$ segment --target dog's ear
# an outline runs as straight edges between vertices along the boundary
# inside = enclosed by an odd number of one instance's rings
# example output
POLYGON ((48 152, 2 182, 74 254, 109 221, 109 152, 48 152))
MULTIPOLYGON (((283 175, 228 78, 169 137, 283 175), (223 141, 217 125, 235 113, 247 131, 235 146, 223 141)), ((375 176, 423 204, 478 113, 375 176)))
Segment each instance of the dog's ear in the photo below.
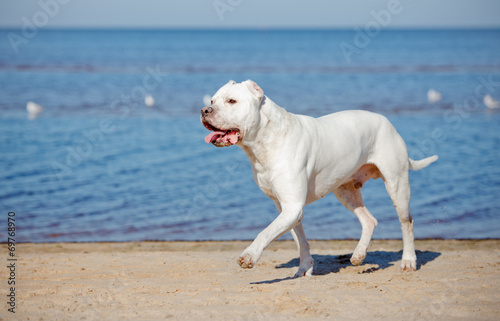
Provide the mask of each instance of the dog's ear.
POLYGON ((245 83, 252 94, 258 98, 260 100, 262 100, 264 93, 262 89, 253 81, 251 80, 246 80, 245 83))

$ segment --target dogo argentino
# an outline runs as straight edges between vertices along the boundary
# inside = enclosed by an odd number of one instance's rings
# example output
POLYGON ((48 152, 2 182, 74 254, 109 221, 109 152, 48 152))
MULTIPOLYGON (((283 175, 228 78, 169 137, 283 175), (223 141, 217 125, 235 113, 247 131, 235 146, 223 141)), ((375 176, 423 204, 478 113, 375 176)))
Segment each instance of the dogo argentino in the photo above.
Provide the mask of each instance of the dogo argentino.
POLYGON ((372 112, 356 110, 338 112, 318 118, 289 113, 269 99, 255 82, 248 80, 241 83, 231 81, 219 89, 212 98, 211 105, 201 110, 201 123, 212 132, 204 140, 218 147, 236 145, 241 147, 250 160, 254 180, 263 192, 274 201, 279 213, 276 219, 256 237, 252 244, 245 249, 237 261, 242 268, 252 268, 258 261, 263 251, 273 240, 290 231, 298 247, 300 258, 299 268, 295 276, 311 276, 314 264, 302 225, 304 206, 333 192, 340 202, 357 216, 362 226, 361 238, 351 257, 351 264, 358 265, 363 262, 377 221, 364 205, 360 190, 367 180, 381 178, 393 202, 401 224, 404 246, 401 269, 412 272, 417 268, 414 246, 413 221, 410 212, 410 189, 408 171, 422 169, 438 159, 436 155, 417 161, 409 158, 405 143, 390 122, 383 116, 372 112))

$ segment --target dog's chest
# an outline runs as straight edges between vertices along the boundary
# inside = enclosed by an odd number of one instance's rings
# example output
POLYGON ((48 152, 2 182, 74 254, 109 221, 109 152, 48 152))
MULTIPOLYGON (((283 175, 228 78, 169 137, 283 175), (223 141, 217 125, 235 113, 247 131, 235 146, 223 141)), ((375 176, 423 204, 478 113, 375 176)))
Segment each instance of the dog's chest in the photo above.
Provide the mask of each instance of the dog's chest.
POLYGON ((273 188, 270 179, 270 173, 269 171, 264 169, 260 164, 253 164, 252 168, 253 172, 254 179, 256 183, 262 191, 265 194, 269 197, 274 200, 276 200, 276 196, 274 192, 273 193, 273 188))

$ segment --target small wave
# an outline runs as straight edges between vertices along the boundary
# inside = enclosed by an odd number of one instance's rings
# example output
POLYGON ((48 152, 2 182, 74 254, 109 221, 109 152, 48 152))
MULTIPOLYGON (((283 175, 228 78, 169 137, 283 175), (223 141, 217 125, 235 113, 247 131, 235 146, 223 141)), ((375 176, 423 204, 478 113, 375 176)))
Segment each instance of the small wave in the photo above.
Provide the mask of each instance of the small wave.
MULTIPOLYGON (((181 66, 164 66, 160 65, 163 73, 168 74, 207 74, 232 73, 236 71, 239 73, 256 73, 271 74, 275 73, 296 74, 376 74, 399 73, 460 73, 464 72, 475 73, 495 73, 500 72, 500 65, 417 65, 413 66, 399 65, 377 66, 298 66, 295 64, 290 66, 262 65, 233 66, 220 62, 220 66, 195 66, 191 65, 181 66)), ((157 63, 150 63, 143 66, 128 66, 94 65, 88 64, 80 65, 76 64, 70 65, 46 64, 45 65, 31 64, 19 64, 15 65, 7 64, 0 64, 0 71, 33 72, 66 73, 144 73, 144 66, 159 64, 157 63)))

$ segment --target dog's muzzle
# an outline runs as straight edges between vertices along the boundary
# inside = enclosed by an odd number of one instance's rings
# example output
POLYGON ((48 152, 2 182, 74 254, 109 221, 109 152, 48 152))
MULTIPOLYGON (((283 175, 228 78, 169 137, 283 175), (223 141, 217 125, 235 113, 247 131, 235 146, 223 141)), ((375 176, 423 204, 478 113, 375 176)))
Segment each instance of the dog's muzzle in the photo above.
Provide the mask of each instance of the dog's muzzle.
POLYGON ((227 129, 220 129, 212 125, 206 118, 214 111, 212 107, 204 107, 201 111, 201 120, 203 124, 206 128, 212 132, 205 137, 205 143, 211 143, 217 147, 224 147, 234 145, 238 143, 241 138, 239 129, 235 128, 227 129))

